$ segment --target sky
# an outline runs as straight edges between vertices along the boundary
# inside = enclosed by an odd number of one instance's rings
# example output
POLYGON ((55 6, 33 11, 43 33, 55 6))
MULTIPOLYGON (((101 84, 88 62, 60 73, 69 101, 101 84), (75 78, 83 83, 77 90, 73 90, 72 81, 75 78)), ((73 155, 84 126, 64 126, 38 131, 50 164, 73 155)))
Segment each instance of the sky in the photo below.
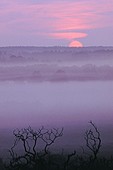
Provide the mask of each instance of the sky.
POLYGON ((113 0, 0 0, 0 46, 80 46, 113 46, 113 0))

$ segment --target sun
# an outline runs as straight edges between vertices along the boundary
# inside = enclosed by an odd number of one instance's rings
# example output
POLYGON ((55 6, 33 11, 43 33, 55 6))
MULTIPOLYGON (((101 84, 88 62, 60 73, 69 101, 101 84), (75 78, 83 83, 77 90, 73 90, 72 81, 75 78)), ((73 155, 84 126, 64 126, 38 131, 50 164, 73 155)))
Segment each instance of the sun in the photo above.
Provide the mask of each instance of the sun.
POLYGON ((69 45, 69 47, 83 47, 83 44, 78 41, 72 41, 69 45))

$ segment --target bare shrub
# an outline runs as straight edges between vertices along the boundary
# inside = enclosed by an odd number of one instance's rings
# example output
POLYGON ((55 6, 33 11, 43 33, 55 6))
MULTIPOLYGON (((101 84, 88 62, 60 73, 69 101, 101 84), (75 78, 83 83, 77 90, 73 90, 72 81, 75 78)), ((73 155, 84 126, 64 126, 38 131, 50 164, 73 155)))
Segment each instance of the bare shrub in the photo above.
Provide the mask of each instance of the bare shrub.
POLYGON ((32 167, 36 167, 40 166, 41 162, 44 163, 43 161, 45 161, 45 156, 49 154, 49 148, 54 142, 55 144, 56 139, 62 136, 63 134, 63 128, 59 129, 54 128, 52 129, 47 129, 43 127, 37 130, 34 130, 30 127, 19 130, 19 129, 13 131, 13 134, 15 138, 14 143, 10 150, 9 150, 11 158, 10 162, 10 166, 16 168, 16 167, 20 167, 22 164, 22 167, 27 166, 32 167), (16 150, 19 144, 23 147, 23 151, 22 155, 18 155, 16 152, 16 150), (42 149, 38 148, 39 146, 39 142, 43 143, 43 147, 42 149))
POLYGON ((97 158, 97 156, 99 152, 101 147, 101 141, 102 143, 101 138, 101 136, 99 131, 95 124, 91 121, 89 122, 91 126, 91 128, 85 132, 85 137, 86 145, 91 152, 92 152, 93 156, 93 160, 96 160, 97 158))

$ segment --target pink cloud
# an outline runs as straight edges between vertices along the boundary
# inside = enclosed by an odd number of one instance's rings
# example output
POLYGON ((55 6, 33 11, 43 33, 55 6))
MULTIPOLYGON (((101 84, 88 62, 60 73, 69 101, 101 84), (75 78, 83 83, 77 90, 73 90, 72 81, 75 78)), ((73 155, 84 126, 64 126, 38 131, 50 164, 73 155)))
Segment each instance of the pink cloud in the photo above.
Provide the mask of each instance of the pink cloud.
POLYGON ((44 35, 52 36, 56 38, 70 39, 77 38, 85 37, 88 35, 85 33, 77 33, 75 32, 79 30, 83 32, 84 32, 89 29, 99 28, 100 27, 113 26, 113 24, 111 21, 111 16, 106 14, 112 11, 113 11, 113 0, 105 1, 106 0, 90 1, 90 0, 78 2, 71 1, 69 2, 59 1, 48 3, 38 3, 34 4, 26 3, 19 2, 18 0, 5 0, 1 2, 0 3, 1 7, 0 14, 0 24, 1 22, 0 32, 3 33, 3 29, 4 27, 4 34, 6 30, 7 33, 17 34, 18 31, 21 35, 21 33, 26 33, 27 32, 32 34, 33 33, 37 35, 40 33, 44 35), (60 32, 62 33, 57 33, 60 32))
POLYGON ((70 32, 67 32, 63 33, 52 33, 48 35, 53 36, 59 39, 69 39, 69 40, 77 38, 83 38, 87 36, 87 34, 83 33, 78 33, 70 32))

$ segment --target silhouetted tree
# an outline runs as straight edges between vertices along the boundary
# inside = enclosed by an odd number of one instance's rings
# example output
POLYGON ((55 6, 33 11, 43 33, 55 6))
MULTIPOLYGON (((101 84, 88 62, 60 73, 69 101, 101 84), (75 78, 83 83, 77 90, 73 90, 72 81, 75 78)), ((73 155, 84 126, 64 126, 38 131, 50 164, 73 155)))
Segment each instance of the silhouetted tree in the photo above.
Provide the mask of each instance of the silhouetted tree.
POLYGON ((49 147, 55 142, 57 138, 61 137, 63 134, 63 128, 61 129, 57 129, 55 128, 51 129, 47 129, 43 127, 37 130, 34 130, 30 127, 23 129, 19 130, 19 129, 13 131, 13 134, 15 138, 14 143, 10 150, 9 150, 11 157, 10 163, 10 167, 11 167, 15 169, 22 166, 22 167, 26 166, 31 167, 38 167, 41 165, 39 164, 44 164, 46 154, 47 156, 49 152, 49 147), (20 156, 16 153, 15 148, 16 150, 19 144, 22 144, 23 148, 23 152, 20 156), (43 148, 42 150, 39 148, 38 147, 39 142, 43 143, 43 148))
POLYGON ((93 160, 97 159, 97 156, 101 147, 101 138, 100 133, 98 129, 95 124, 91 121, 89 122, 91 126, 91 128, 85 132, 85 135, 86 145, 92 153, 93 155, 93 160))

